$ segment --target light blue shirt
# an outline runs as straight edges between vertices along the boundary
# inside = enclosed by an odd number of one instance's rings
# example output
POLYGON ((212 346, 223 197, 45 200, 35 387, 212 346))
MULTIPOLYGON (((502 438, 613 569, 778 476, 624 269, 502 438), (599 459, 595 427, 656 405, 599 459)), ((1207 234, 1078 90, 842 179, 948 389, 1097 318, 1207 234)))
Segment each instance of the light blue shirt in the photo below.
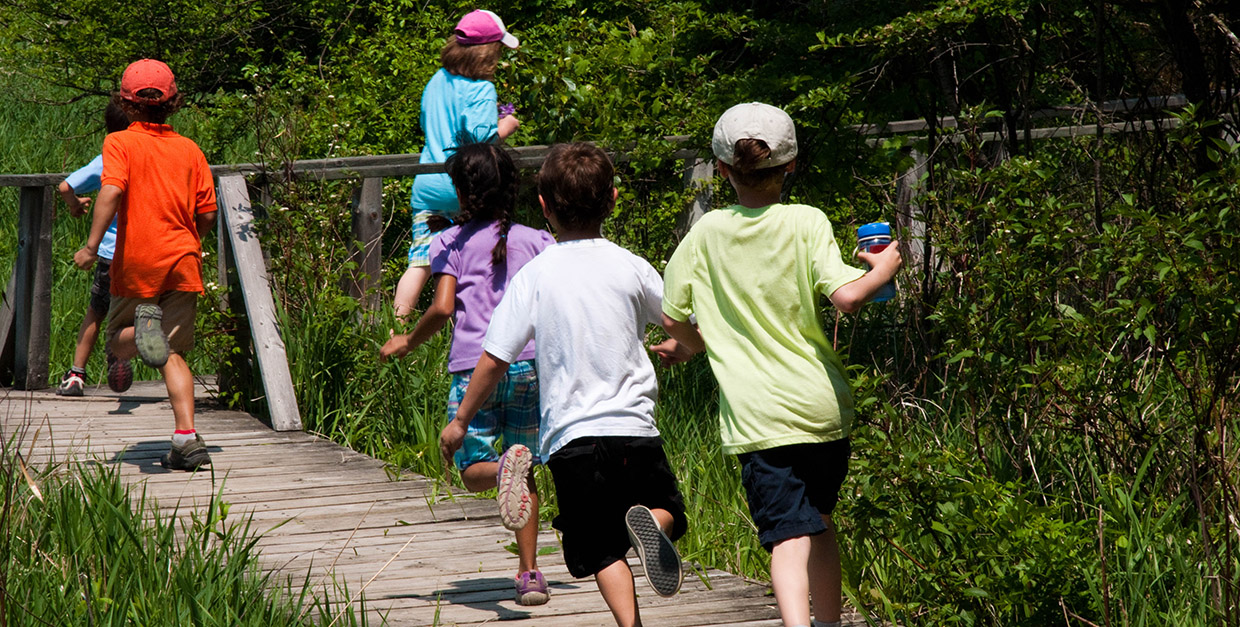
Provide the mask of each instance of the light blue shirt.
MULTIPOLYGON (((76 195, 98 191, 101 186, 101 179, 103 167, 103 158, 101 154, 92 160, 89 164, 79 169, 68 176, 65 181, 76 195)), ((114 217, 100 245, 97 253, 98 257, 110 262, 114 255, 117 233, 117 221, 114 217)))
MULTIPOLYGON (((420 163, 443 163, 453 149, 465 142, 489 142, 497 139, 498 127, 497 95, 494 85, 490 81, 471 79, 453 74, 441 68, 427 83, 421 98, 421 122, 426 142, 420 157, 420 163)), ((459 208, 455 191, 448 174, 419 174, 414 181, 410 205, 416 210, 428 210, 443 215, 454 216, 459 208)))

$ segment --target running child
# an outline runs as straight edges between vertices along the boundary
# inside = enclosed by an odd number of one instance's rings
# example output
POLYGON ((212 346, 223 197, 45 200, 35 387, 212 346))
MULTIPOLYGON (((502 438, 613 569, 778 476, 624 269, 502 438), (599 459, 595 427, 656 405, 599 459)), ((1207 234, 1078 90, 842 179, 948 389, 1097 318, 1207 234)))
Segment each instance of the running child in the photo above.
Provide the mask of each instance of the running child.
MULTIPOLYGON (((510 114, 500 117, 495 86, 491 83, 504 46, 517 49, 519 40, 508 32, 499 16, 488 10, 475 10, 464 16, 456 25, 440 54, 442 68, 435 73, 424 88, 421 101, 421 125, 426 143, 420 157, 420 163, 442 163, 456 146, 472 143, 499 142, 510 136, 520 126, 517 118, 510 114)), ((446 173, 417 175, 413 185, 410 203, 413 211, 412 236, 407 269, 397 284, 394 306, 395 315, 403 320, 416 308, 419 295, 431 275, 429 250, 435 231, 441 230, 458 212, 457 197, 450 177, 446 173)))
MULTIPOLYGON (((519 183, 518 172, 510 156, 495 144, 471 144, 460 147, 444 164, 460 199, 459 224, 442 232, 431 244, 431 270, 436 278, 434 300, 410 334, 393 336, 381 349, 381 358, 402 357, 439 331, 450 318, 454 323, 448 368, 453 375, 448 402, 448 419, 453 420, 482 351, 482 343, 493 312, 515 273, 555 241, 549 233, 512 223, 519 183)), ((506 527, 516 532, 520 571, 516 578, 516 601, 522 605, 539 605, 548 601, 547 581, 537 567, 538 496, 529 467, 541 461, 529 448, 538 449, 539 387, 534 362, 534 342, 521 346, 515 360, 501 376, 498 390, 487 398, 470 424, 462 448, 456 452, 455 461, 466 487, 475 492, 498 487, 501 516, 506 527), (504 455, 496 454, 495 444, 502 439, 504 455)))
MULTIPOLYGON (((595 576, 600 591, 619 626, 641 625, 634 582, 625 554, 634 545, 650 585, 663 597, 678 592, 683 576, 680 558, 671 542, 687 530, 684 506, 652 416, 658 389, 654 369, 643 347, 647 326, 659 322, 662 280, 647 261, 602 238, 601 225, 615 207, 614 168, 605 152, 587 143, 553 146, 538 175, 538 192, 544 215, 557 232, 557 242, 528 263, 512 280, 491 319, 474 373, 453 421, 444 428, 440 442, 445 458, 460 448, 471 422, 530 340, 536 340, 541 403, 540 454, 553 474, 560 510, 552 525, 561 532, 565 563, 573 577, 595 576)), ((651 349, 665 358, 687 353, 672 339, 651 349)))
POLYGON ((879 254, 859 253, 858 257, 873 268, 868 272, 845 265, 828 218, 816 207, 779 204, 784 176, 794 168, 797 147, 793 122, 783 110, 759 102, 732 106, 716 123, 711 144, 721 174, 737 192, 738 204, 710 212, 695 224, 674 253, 665 270, 664 325, 670 335, 694 350, 705 349, 720 389, 719 415, 724 453, 738 454, 750 511, 763 547, 771 553, 771 580, 785 627, 810 626, 811 596, 816 625, 839 625, 841 600, 840 561, 831 515, 848 468, 853 401, 844 367, 823 330, 818 295, 825 295, 841 312, 855 312, 895 275, 902 262, 896 242, 879 254))
POLYGON ((201 234, 210 231, 217 213, 214 183, 208 163, 196 143, 174 132, 165 120, 184 104, 171 69, 159 60, 145 59, 129 64, 123 75, 119 93, 112 97, 132 122, 127 130, 108 135, 104 140, 102 186, 96 200, 91 232, 86 245, 75 254, 75 264, 86 270, 96 261, 103 237, 114 216, 117 221, 117 241, 111 269, 111 298, 106 335, 108 348, 120 363, 137 356, 164 376, 175 424, 170 450, 160 461, 166 468, 191 471, 211 463, 207 447, 194 426, 194 380, 184 356, 193 348, 197 297, 204 290, 201 278, 201 234))
MULTIPOLYGON (((79 330, 72 365, 62 378, 56 394, 67 396, 82 396, 84 392, 87 362, 98 338, 101 323, 106 317, 110 304, 110 282, 109 271, 116 241, 116 221, 114 217, 97 251, 98 260, 95 264, 88 306, 79 330)), ((103 157, 99 154, 88 164, 69 175, 57 188, 71 215, 78 217, 86 215, 92 199, 78 195, 99 191, 103 167, 103 157)), ((132 382, 132 370, 126 360, 114 367, 115 358, 108 352, 107 357, 109 387, 115 392, 125 392, 132 382)), ((108 134, 125 130, 130 122, 121 107, 110 101, 104 112, 105 127, 108 134)))

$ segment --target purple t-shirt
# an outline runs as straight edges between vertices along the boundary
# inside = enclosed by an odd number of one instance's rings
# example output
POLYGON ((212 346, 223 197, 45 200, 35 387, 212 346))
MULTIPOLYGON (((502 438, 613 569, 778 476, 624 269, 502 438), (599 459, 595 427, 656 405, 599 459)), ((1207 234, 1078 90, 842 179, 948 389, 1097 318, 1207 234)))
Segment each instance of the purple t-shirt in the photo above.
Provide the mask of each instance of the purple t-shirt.
MULTIPOLYGON (((453 339, 449 355, 448 370, 455 373, 473 369, 481 356, 483 342, 493 311, 500 301, 509 282, 519 269, 540 252, 556 242, 549 233, 516 224, 511 225, 507 238, 507 262, 499 268, 492 267, 492 251, 499 239, 499 226, 497 221, 486 222, 477 221, 448 228, 433 240, 430 250, 430 266, 433 274, 447 274, 457 278, 455 301, 453 339)), ((532 340, 519 355, 518 360, 534 359, 534 344, 532 340)))

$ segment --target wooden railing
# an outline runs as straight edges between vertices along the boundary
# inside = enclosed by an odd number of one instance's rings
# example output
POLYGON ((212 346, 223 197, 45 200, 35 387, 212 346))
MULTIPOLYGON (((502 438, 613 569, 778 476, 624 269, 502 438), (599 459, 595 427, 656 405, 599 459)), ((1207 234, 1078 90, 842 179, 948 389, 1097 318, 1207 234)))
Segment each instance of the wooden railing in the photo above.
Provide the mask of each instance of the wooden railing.
MULTIPOLYGON (((281 165, 256 163, 211 166, 217 182, 219 252, 217 259, 220 285, 225 288, 227 307, 248 321, 249 333, 237 339, 252 341, 273 428, 280 430, 300 430, 301 422, 259 238, 253 227, 254 216, 247 175, 310 180, 360 180, 352 198, 352 260, 357 266, 348 291, 371 309, 378 307, 376 288, 381 280, 382 178, 442 172, 443 164, 421 164, 416 153, 296 161, 281 165), (236 276, 236 284, 230 284, 229 276, 236 276)), ((20 187, 17 263, 0 302, 0 383, 11 383, 21 390, 48 388, 51 302, 52 223, 55 198, 54 189, 68 174, 0 175, 0 187, 20 187)), ((698 191, 677 224, 682 233, 709 208, 713 163, 700 158, 698 151, 677 149, 672 157, 685 160, 685 186, 698 191)), ((546 145, 510 148, 518 168, 539 168, 549 149, 546 145)), ((627 154, 612 154, 617 161, 626 161, 627 154)), ((667 138, 678 145, 686 138, 667 138)))

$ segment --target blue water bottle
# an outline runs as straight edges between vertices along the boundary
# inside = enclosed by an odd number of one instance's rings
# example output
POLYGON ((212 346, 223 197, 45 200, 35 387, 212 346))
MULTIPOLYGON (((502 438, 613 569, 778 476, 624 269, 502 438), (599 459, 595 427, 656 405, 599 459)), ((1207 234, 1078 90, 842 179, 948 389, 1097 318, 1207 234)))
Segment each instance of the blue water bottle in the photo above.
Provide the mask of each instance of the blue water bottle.
MULTIPOLYGON (((857 230, 857 250, 875 253, 882 251, 892 242, 890 226, 887 222, 876 222, 863 225, 857 230)), ((892 299, 896 294, 895 282, 889 282, 881 287, 871 300, 871 302, 882 302, 892 299)))

